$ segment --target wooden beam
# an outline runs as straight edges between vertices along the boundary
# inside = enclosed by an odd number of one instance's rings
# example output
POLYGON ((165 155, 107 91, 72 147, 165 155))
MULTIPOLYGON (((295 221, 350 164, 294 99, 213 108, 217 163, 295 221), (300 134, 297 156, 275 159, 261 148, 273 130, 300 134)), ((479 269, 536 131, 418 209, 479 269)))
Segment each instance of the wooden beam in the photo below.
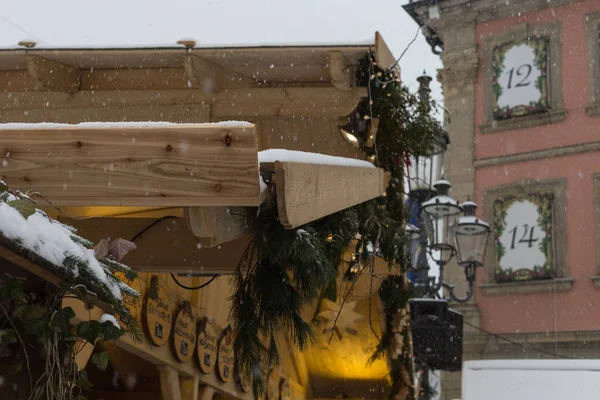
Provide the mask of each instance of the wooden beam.
POLYGON ((347 91, 342 91, 333 87, 308 87, 304 88, 268 88, 237 90, 229 90, 216 95, 212 104, 211 115, 215 118, 246 116, 256 117, 261 116, 345 116, 354 110, 363 97, 367 97, 367 88, 357 88, 347 91))
POLYGON ((286 87, 282 88, 264 88, 232 89, 209 96, 202 89, 164 90, 136 90, 80 91, 71 95, 58 92, 16 92, 0 93, 0 122, 74 122, 94 120, 111 121, 138 120, 166 120, 174 122, 205 122, 211 116, 216 119, 231 117, 250 117, 295 116, 302 115, 326 117, 347 116, 367 94, 367 88, 353 88, 344 92, 334 87, 286 87))
POLYGON ((354 68, 350 67, 350 63, 347 61, 342 53, 338 51, 339 52, 329 52, 329 58, 328 67, 332 85, 339 89, 346 91, 351 90, 355 85, 354 72, 354 68))
MULTIPOLYGON (((394 56, 388 46, 379 32, 376 32, 375 39, 375 55, 376 61, 379 67, 385 70, 391 69, 396 63, 396 60, 394 56)), ((396 64, 396 67, 399 73, 399 68, 396 64)))
POLYGON ((65 64, 43 58, 44 57, 27 55, 27 68, 30 75, 41 83, 46 89, 62 91, 72 93, 80 89, 81 81, 81 70, 65 64))
POLYGON ((158 365, 157 368, 159 372, 160 384, 161 388, 162 400, 181 400, 180 384, 178 371, 174 368, 167 365, 158 365))
POLYGON ((387 182, 384 170, 376 168, 321 165, 291 162, 282 162, 276 161, 274 168, 274 180, 276 189, 279 218, 286 229, 291 229, 377 197, 384 195, 387 182))
POLYGON ((0 176, 10 187, 24 192, 32 190, 41 193, 55 205, 80 206, 258 206, 260 199, 257 152, 257 137, 254 125, 191 124, 164 126, 112 126, 102 127, 70 126, 47 129, 33 127, 25 129, 3 129, 0 136, 0 149, 5 158, 0 176))
POLYGON ((186 207, 186 216, 191 232, 198 237, 198 240, 202 247, 214 247, 241 237, 247 233, 248 228, 243 222, 244 209, 240 207, 186 207))
POLYGON ((235 88, 255 88, 259 86, 258 82, 254 79, 230 70, 223 66, 194 55, 187 55, 184 59, 184 68, 188 77, 189 81, 194 83, 194 87, 200 88, 208 94, 216 93, 226 89, 235 88))

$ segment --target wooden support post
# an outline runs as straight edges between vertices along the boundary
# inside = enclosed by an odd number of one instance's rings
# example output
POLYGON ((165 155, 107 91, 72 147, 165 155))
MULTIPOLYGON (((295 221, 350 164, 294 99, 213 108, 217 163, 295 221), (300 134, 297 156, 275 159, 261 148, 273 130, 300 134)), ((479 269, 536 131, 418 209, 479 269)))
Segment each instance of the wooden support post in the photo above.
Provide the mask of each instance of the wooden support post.
POLYGON ((180 384, 181 400, 199 400, 199 379, 196 375, 196 377, 184 379, 180 379, 180 384))
POLYGON ((95 345, 88 342, 83 342, 85 343, 80 343, 76 345, 76 351, 75 362, 77 366, 79 371, 82 371, 86 366, 91 357, 95 347, 95 345))
POLYGON ((354 70, 347 65, 345 57, 341 52, 338 51, 329 53, 329 71, 332 85, 339 89, 346 91, 351 90, 355 83, 354 76, 354 70))
POLYGON ((45 88, 55 90, 73 93, 80 89, 81 81, 81 71, 77 68, 41 57, 28 55, 27 58, 27 66, 29 74, 35 79, 42 83, 45 88))
POLYGON ((204 386, 200 388, 198 400, 212 400, 215 392, 213 388, 209 386, 204 386))
POLYGON ((179 379, 178 371, 174 368, 170 366, 164 365, 158 365, 157 368, 159 372, 160 384, 161 388, 162 400, 181 400, 181 395, 179 379))

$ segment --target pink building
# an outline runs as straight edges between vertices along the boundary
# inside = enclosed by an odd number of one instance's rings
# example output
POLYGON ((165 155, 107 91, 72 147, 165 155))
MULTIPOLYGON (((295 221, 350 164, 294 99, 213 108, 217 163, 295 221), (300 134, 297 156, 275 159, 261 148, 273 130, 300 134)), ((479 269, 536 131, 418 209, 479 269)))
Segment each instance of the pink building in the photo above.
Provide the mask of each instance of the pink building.
MULTIPOLYGON (((422 27, 434 51, 440 51, 444 67, 440 73, 449 120, 448 129, 452 144, 446 156, 445 173, 454 186, 451 195, 461 201, 470 197, 480 205, 479 214, 493 226, 493 239, 488 244, 485 266, 478 271, 476 296, 470 304, 454 307, 463 311, 465 322, 464 360, 514 358, 600 358, 600 0, 421 0, 412 2, 405 8, 422 27)), ((442 399, 460 398, 460 373, 444 373, 442 399)), ((464 288, 464 277, 458 267, 447 269, 450 281, 464 288)))

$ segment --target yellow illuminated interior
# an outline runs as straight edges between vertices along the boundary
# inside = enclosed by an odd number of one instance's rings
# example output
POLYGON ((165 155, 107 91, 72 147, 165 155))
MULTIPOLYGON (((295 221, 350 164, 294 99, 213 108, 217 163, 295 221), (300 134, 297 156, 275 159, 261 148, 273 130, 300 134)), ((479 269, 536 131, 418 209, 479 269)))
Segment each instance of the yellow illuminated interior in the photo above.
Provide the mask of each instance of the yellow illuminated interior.
POLYGON ((39 205, 51 218, 65 217, 67 215, 78 218, 85 217, 104 217, 127 218, 158 218, 166 216, 184 217, 184 209, 181 207, 144 207, 118 206, 68 207, 60 207, 64 214, 62 214, 56 209, 50 206, 45 206, 39 205))

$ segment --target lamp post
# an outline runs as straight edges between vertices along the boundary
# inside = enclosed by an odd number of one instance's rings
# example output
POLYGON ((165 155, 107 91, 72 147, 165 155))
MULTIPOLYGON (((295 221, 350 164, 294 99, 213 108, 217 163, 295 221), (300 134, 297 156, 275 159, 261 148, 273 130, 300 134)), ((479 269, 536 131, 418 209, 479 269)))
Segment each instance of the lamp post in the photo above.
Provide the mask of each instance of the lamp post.
MULTIPOLYGON (((450 299, 456 302, 467 302, 472 298, 474 291, 475 273, 477 268, 483 265, 483 258, 488 238, 491 231, 488 224, 475 216, 477 205, 470 200, 460 204, 449 195, 451 183, 441 178, 443 167, 443 156, 449 144, 448 135, 444 132, 436 140, 435 149, 426 157, 413 157, 408 170, 408 204, 410 229, 407 225, 409 248, 411 259, 412 278, 417 296, 428 298, 441 298, 440 289, 446 289, 450 299), (465 297, 459 297, 454 292, 454 286, 444 282, 444 268, 456 255, 458 264, 464 271, 469 286, 465 297), (429 276, 429 264, 430 260, 436 263, 439 269, 439 279, 429 276)), ((419 93, 424 101, 428 99, 430 77, 422 76, 417 79, 420 85, 419 93)))

